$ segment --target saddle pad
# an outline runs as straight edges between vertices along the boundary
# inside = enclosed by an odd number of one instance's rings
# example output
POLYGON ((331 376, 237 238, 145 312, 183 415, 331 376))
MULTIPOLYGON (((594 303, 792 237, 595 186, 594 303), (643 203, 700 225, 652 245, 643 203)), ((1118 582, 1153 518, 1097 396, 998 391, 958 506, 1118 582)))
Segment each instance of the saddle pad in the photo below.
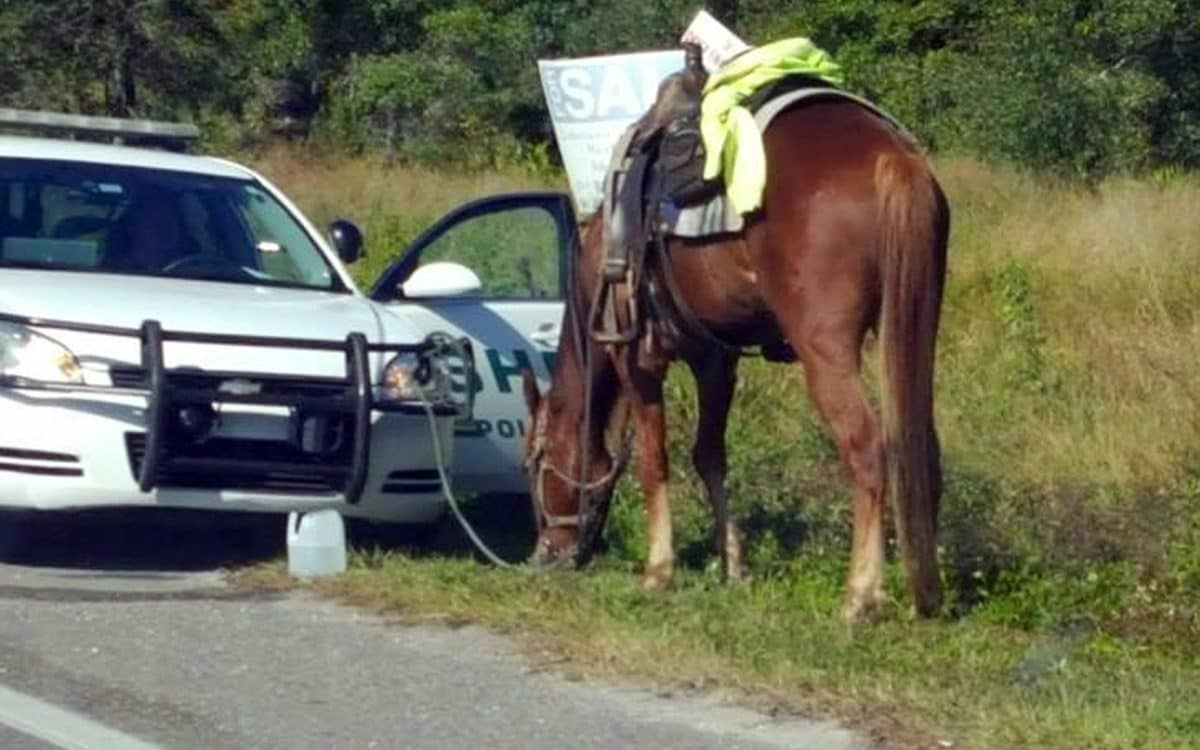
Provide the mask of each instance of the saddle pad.
MULTIPOLYGON (((738 213, 722 190, 709 200, 680 209, 669 203, 664 203, 660 210, 667 235, 691 238, 700 238, 719 234, 740 232, 744 226, 744 217, 738 213)), ((879 116, 893 127, 901 135, 915 144, 917 140, 894 117, 871 102, 839 89, 819 87, 788 91, 767 101, 753 114, 760 133, 764 133, 776 116, 798 102, 821 98, 838 98, 853 101, 879 116)), ((614 152, 614 163, 619 164, 627 149, 629 139, 625 136, 614 152)))

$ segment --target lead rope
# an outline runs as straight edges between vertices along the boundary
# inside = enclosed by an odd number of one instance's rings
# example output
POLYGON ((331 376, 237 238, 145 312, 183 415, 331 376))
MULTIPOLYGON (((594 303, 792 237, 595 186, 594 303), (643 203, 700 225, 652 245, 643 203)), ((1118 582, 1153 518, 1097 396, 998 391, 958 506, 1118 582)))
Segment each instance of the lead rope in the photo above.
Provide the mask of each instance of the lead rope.
MULTIPOLYGON (((428 421, 431 434, 436 468, 439 476, 442 493, 461 527, 477 550, 494 565, 504 569, 531 571, 530 567, 508 562, 497 555, 479 536, 463 514, 453 492, 447 471, 440 431, 432 406, 425 397, 422 389, 417 389, 420 402, 428 421)), ((468 361, 470 356, 452 339, 447 338, 443 343, 468 361)))
MULTIPOLYGON (((591 393, 592 377, 589 354, 577 343, 577 349, 585 367, 585 412, 583 445, 585 452, 579 464, 583 476, 575 480, 550 463, 542 467, 537 478, 539 485, 542 474, 548 470, 580 494, 577 517, 580 542, 587 542, 577 548, 577 562, 592 545, 591 534, 590 508, 585 503, 590 491, 613 482, 628 462, 629 446, 625 445, 611 470, 597 482, 586 482, 590 461, 587 451, 590 446, 591 393)), ((493 551, 482 539, 464 515, 453 492, 446 467, 445 454, 436 417, 430 404, 422 391, 418 389, 419 400, 428 422, 433 444, 434 456, 442 493, 459 525, 477 550, 490 562, 503 569, 537 572, 538 568, 506 561, 493 551)), ((442 342, 453 349, 461 356, 467 356, 451 338, 442 342)), ((578 326, 572 326, 576 343, 582 338, 578 326)), ((540 494, 540 487, 532 487, 532 492, 540 494)), ((540 505, 542 500, 535 494, 535 501, 540 505)), ((543 507, 541 515, 547 515, 543 507)))
POLYGON ((439 428, 432 407, 421 392, 420 401, 428 420, 433 443, 435 463, 439 477, 442 492, 460 526, 478 551, 493 564, 504 569, 524 570, 528 572, 532 569, 527 566, 511 563, 498 556, 479 536, 463 514, 454 495, 445 466, 445 461, 439 428))
MULTIPOLYGON (((591 418, 593 374, 591 366, 590 349, 585 348, 586 339, 581 330, 577 313, 578 307, 575 290, 573 285, 569 302, 572 308, 572 334, 578 355, 585 370, 584 376, 585 386, 582 446, 584 452, 577 464, 579 475, 573 479, 552 464, 541 468, 534 483, 540 485, 541 478, 547 469, 569 485, 579 496, 577 517, 578 541, 576 553, 576 564, 583 562, 594 544, 594 521, 591 516, 590 491, 607 485, 615 480, 627 464, 630 456, 629 442, 624 445, 610 471, 596 483, 587 481, 590 465, 591 418)), ((452 489, 445 463, 445 456, 439 428, 432 406, 418 388, 419 399, 428 422, 433 444, 435 462, 442 493, 458 523, 478 551, 493 564, 501 568, 529 572, 539 570, 534 567, 508 562, 495 553, 481 538, 463 514, 452 489)), ((531 488, 541 516, 549 517, 542 505, 539 485, 531 488)), ((448 339, 445 343, 454 349, 456 343, 448 339)), ((599 295, 591 300, 594 308, 599 295)), ((540 524, 544 519, 539 517, 536 522, 540 524)))
MULTIPOLYGON (((579 473, 575 480, 576 487, 586 485, 590 471, 590 455, 593 375, 590 348, 579 351, 579 355, 584 368, 584 407, 582 444, 582 454, 577 464, 579 473)), ((578 568, 586 561, 592 547, 591 493, 580 490, 578 494, 577 513, 579 517, 577 532, 575 563, 578 568)), ((593 297, 589 312, 588 320, 595 314, 601 295, 597 293, 593 297)), ((580 326, 574 326, 576 338, 583 338, 584 345, 592 343, 580 332, 580 326)))

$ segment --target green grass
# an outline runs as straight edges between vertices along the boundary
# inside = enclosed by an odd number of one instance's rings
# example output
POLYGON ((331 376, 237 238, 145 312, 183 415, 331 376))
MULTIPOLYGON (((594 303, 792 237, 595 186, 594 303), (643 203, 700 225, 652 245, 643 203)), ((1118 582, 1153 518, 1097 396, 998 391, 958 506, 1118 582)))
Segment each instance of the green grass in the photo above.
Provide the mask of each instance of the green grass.
MULTIPOLYGON (((850 528, 847 493, 836 455, 794 372, 757 361, 744 362, 729 430, 731 500, 744 531, 755 583, 735 590, 717 586, 709 517, 687 460, 695 417, 694 388, 681 371, 668 380, 676 542, 683 571, 678 584, 659 594, 642 593, 636 579, 645 551, 641 502, 627 480, 620 486, 599 565, 583 573, 537 576, 494 570, 470 563, 457 542, 434 552, 359 555, 353 571, 324 590, 387 611, 481 621, 571 657, 574 668, 699 685, 741 687, 751 699, 833 716, 888 736, 896 747, 926 746, 939 738, 978 748, 1179 748, 1200 746, 1200 347, 1200 179, 1182 173, 1152 180, 1113 179, 1088 189, 964 160, 943 160, 936 165, 954 211, 949 280, 939 343, 937 406, 947 477, 940 541, 948 602, 943 620, 920 623, 909 618, 898 569, 890 565, 888 587, 899 604, 872 625, 848 631, 836 621, 850 528)), ((365 282, 428 223, 461 201, 501 190, 551 186, 557 181, 516 172, 454 175, 363 162, 314 159, 279 152, 263 156, 259 165, 319 221, 346 213, 366 227, 370 257, 353 272, 365 282)), ((503 535, 513 556, 529 541, 502 510, 475 507, 490 539, 503 535)))

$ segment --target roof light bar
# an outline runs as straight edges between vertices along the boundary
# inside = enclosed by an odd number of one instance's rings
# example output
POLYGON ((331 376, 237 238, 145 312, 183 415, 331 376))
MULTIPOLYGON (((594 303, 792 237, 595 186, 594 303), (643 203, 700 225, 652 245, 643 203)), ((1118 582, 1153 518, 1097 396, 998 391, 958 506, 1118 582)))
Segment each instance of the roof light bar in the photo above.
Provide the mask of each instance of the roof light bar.
POLYGON ((37 132, 38 134, 98 137, 118 143, 128 143, 140 145, 156 145, 173 150, 183 150, 189 143, 198 139, 200 135, 198 128, 192 124, 104 117, 97 117, 10 108, 0 108, 0 129, 17 129, 37 132))

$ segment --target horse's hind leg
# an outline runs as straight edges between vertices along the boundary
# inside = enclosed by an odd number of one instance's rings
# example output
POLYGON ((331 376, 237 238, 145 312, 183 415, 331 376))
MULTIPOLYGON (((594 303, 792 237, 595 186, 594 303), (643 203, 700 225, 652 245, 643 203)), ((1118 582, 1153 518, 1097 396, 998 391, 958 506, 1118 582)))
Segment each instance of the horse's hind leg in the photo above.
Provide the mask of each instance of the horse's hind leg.
POLYGON ((860 356, 861 334, 844 328, 836 327, 832 329, 818 329, 801 341, 798 348, 811 398, 831 428, 842 461, 852 482, 854 497, 854 520, 851 559, 847 582, 847 594, 842 613, 843 619, 854 620, 869 613, 883 602, 882 578, 884 555, 883 520, 885 504, 885 455, 881 430, 866 398, 860 376, 860 356))
POLYGON ((741 537, 729 513, 725 484, 727 464, 725 435, 728 415, 735 389, 738 359, 736 355, 720 353, 698 360, 689 359, 688 363, 697 384, 699 413, 693 455, 694 466, 705 487, 706 495, 713 512, 716 546, 721 556, 723 576, 728 581, 738 582, 744 579, 745 571, 742 561, 741 537))

